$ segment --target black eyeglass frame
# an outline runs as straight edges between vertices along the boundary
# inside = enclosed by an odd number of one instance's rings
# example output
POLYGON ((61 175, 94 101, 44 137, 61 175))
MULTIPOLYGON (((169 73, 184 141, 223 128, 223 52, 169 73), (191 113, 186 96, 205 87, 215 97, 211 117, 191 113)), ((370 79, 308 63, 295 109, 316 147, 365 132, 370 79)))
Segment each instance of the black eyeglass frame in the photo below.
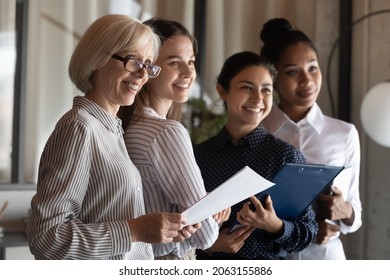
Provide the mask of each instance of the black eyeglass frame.
POLYGON ((113 53, 112 58, 122 61, 125 69, 130 72, 138 72, 142 69, 145 68, 149 78, 156 78, 159 74, 162 68, 158 66, 153 64, 146 64, 137 59, 136 59, 132 57, 123 57, 113 53), (130 70, 125 66, 127 66, 129 61, 133 63, 132 65, 137 67, 138 68, 134 70, 130 70))

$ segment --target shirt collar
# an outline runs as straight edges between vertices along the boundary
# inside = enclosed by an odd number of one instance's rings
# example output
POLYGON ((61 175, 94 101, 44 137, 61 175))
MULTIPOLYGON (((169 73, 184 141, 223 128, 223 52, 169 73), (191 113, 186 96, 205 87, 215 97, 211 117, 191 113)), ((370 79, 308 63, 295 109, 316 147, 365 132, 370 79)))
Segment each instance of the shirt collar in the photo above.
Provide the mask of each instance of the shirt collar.
POLYGON ((145 115, 159 119, 166 119, 166 117, 159 115, 154 109, 149 107, 145 107, 144 110, 145 115))
MULTIPOLYGON (((268 133, 263 127, 259 126, 252 131, 247 135, 239 140, 236 146, 248 146, 251 148, 253 148, 257 146, 262 143, 264 138, 268 135, 268 133)), ((224 148, 229 145, 234 145, 232 141, 231 137, 225 127, 219 132, 217 136, 217 140, 218 144, 219 147, 224 148)))
POLYGON ((285 125, 292 124, 295 126, 302 126, 308 124, 315 129, 318 134, 320 134, 322 130, 324 123, 324 117, 322 112, 320 108, 317 103, 314 103, 312 107, 304 118, 297 123, 295 123, 275 104, 274 104, 270 113, 268 117, 264 121, 269 130, 270 133, 275 133, 279 130, 285 125))
POLYGON ((320 108, 317 104, 318 103, 314 103, 314 104, 310 110, 305 118, 310 125, 316 130, 318 134, 320 134, 322 130, 324 123, 324 117, 322 112, 320 108))
POLYGON ((120 135, 124 134, 124 133, 121 120, 117 117, 113 118, 110 114, 101 107, 94 102, 90 100, 83 96, 76 96, 73 100, 73 106, 74 108, 78 107, 83 109, 100 121, 105 127, 114 133, 120 135))

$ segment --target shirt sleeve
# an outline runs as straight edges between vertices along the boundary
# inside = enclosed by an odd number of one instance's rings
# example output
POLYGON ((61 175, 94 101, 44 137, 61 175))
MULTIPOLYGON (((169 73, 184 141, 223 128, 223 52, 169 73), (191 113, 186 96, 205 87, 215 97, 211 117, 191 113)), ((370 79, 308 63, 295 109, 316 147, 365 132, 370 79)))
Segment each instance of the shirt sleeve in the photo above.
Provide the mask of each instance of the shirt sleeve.
POLYGON ((308 246, 315 241, 318 229, 318 225, 315 219, 315 213, 310 205, 309 207, 302 216, 292 221, 283 220, 284 226, 284 231, 282 235, 274 241, 277 244, 285 250, 290 253, 300 252, 308 246))
POLYGON ((131 250, 131 233, 126 221, 91 223, 83 223, 80 219, 80 212, 87 194, 90 177, 91 159, 91 133, 85 125, 80 123, 70 123, 56 128, 47 143, 41 157, 38 177, 37 192, 32 201, 32 217, 27 229, 27 234, 31 251, 37 259, 104 259, 131 250), (112 240, 123 240, 116 244, 112 240))
MULTIPOLYGON (((157 179, 163 191, 166 198, 171 204, 176 205, 179 212, 182 212, 191 206, 206 195, 204 184, 199 168, 195 160, 192 144, 187 130, 179 123, 176 125, 171 125, 165 128, 163 132, 159 134, 154 142, 150 147, 148 154, 156 173, 157 179)), ((207 249, 214 243, 218 236, 219 228, 214 219, 211 217, 202 222, 202 227, 189 239, 177 244, 176 252, 181 256, 192 247, 199 249, 207 249)))
POLYGON ((350 203, 354 211, 355 218, 353 224, 350 226, 346 225, 340 220, 340 231, 344 234, 350 233, 354 232, 360 228, 362 224, 361 213, 362 209, 359 192, 360 161, 361 160, 360 145, 358 133, 354 125, 349 134, 346 144, 346 156, 345 154, 346 163, 345 164, 346 168, 351 168, 351 178, 349 187, 348 192, 344 194, 344 199, 350 203))

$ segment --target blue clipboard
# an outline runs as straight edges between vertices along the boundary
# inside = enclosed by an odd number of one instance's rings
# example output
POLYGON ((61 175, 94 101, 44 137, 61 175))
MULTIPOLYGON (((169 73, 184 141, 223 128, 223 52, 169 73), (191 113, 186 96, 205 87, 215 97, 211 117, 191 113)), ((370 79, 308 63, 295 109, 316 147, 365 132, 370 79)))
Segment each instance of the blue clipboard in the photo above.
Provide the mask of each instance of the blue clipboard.
POLYGON ((266 196, 270 195, 273 202, 273 206, 278 217, 287 220, 291 220, 301 216, 306 209, 312 204, 315 199, 329 187, 330 187, 334 179, 344 168, 343 166, 333 166, 310 164, 300 164, 286 163, 278 173, 274 177, 271 181, 276 184, 274 186, 256 195, 263 203, 266 196))
MULTIPOLYGON (((330 187, 334 179, 344 168, 343 166, 335 166, 311 164, 304 164, 286 163, 276 174, 271 181, 276 184, 275 185, 255 196, 263 203, 267 195, 270 195, 273 203, 273 206, 278 217, 285 220, 293 220, 301 216, 308 207, 312 204, 315 199, 329 187, 330 187)), ((233 225, 230 232, 237 228, 237 225, 233 225)))

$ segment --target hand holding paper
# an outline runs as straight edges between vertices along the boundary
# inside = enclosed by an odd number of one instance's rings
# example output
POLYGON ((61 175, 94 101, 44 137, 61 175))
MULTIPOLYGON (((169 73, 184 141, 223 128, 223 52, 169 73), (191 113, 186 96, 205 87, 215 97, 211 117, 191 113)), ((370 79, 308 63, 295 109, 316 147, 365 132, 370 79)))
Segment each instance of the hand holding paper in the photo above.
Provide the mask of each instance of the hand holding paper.
POLYGON ((205 196, 192 206, 182 213, 187 221, 187 225, 194 224, 204 220, 225 209, 249 197, 267 189, 274 185, 273 183, 267 180, 255 172, 250 167, 246 166, 225 182, 205 196))
POLYGON ((231 212, 231 207, 229 207, 213 215, 213 217, 219 225, 220 224, 221 224, 229 219, 231 212))

